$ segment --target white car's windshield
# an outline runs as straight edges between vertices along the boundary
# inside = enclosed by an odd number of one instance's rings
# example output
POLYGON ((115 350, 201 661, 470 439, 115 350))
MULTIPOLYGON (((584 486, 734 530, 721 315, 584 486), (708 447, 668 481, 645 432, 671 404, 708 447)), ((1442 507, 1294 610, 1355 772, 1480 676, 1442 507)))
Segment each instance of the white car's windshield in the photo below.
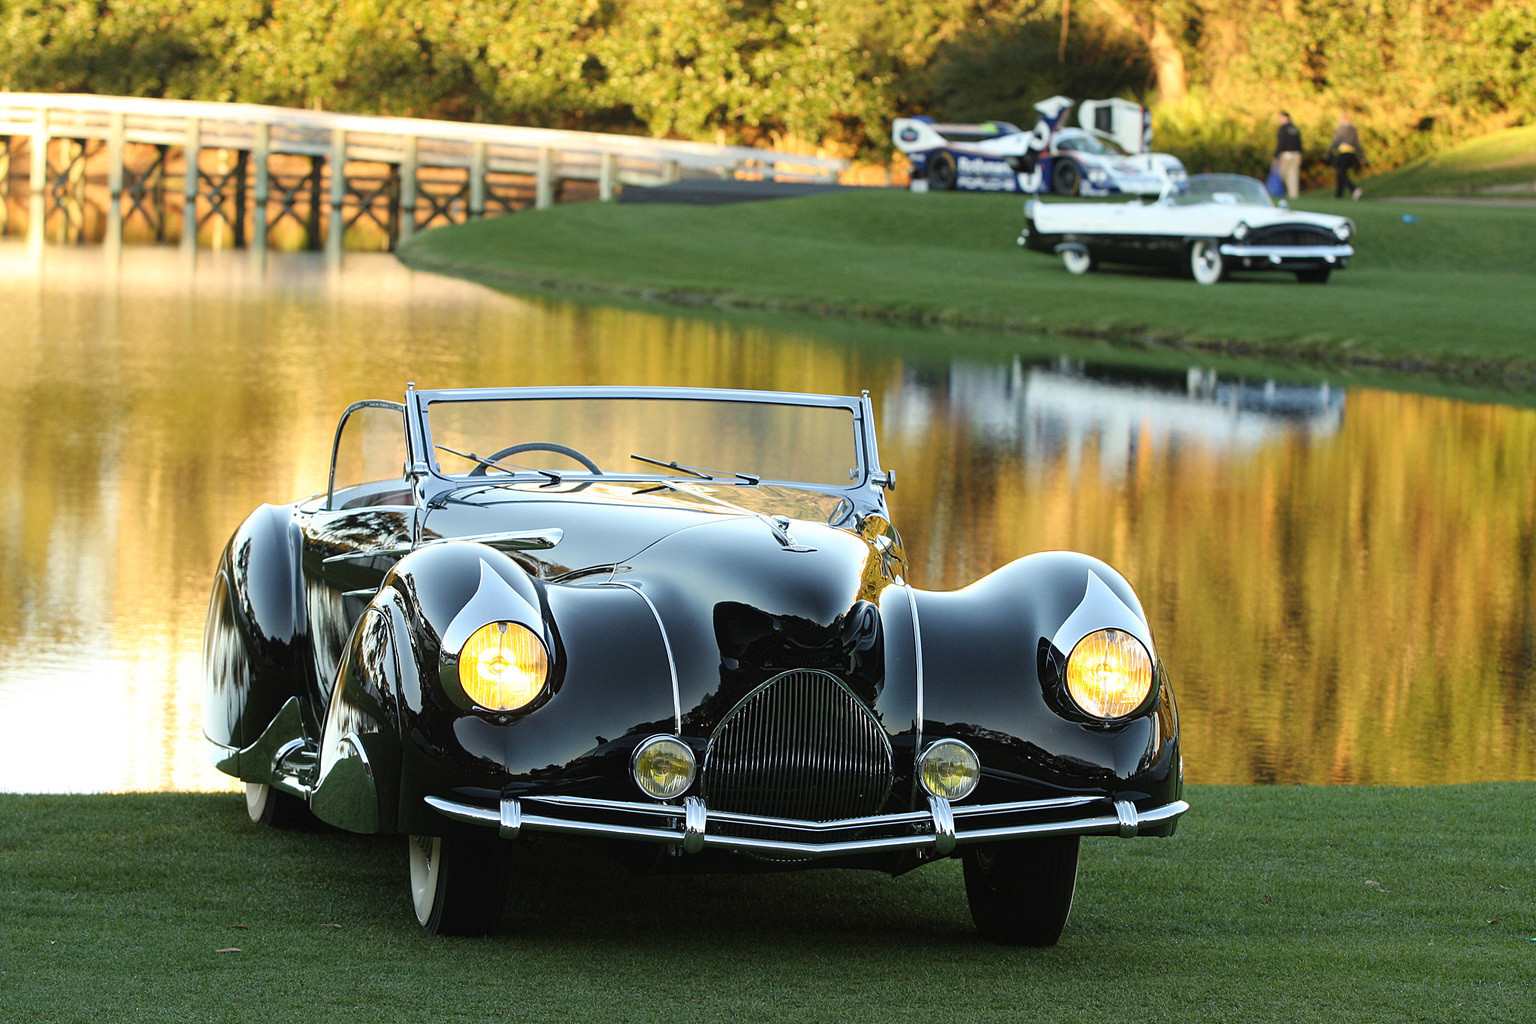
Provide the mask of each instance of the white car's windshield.
POLYGON ((1117 157, 1125 155, 1123 149, 1112 141, 1088 134, 1070 136, 1061 140, 1057 147, 1060 150, 1070 151, 1102 156, 1117 157))
POLYGON ((860 484, 862 468, 854 420, 850 408, 768 402, 602 396, 432 400, 427 407, 433 463, 441 476, 499 482, 514 476, 548 480, 601 475, 610 477, 661 476, 695 483, 744 484, 777 481, 846 488, 860 484))
POLYGON ((1272 202, 1263 184, 1255 179, 1241 175, 1209 174, 1190 177, 1184 185, 1171 195, 1172 202, 1177 205, 1194 205, 1212 203, 1224 205, 1254 205, 1270 207, 1272 202))

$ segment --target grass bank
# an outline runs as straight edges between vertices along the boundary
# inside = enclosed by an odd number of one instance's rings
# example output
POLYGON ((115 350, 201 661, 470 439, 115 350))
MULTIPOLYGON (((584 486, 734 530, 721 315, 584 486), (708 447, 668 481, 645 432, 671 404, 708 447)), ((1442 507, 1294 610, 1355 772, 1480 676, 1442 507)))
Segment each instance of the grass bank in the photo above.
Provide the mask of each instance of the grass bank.
POLYGON ((1536 941, 1536 784, 1490 784, 1423 789, 1192 787, 1193 810, 1172 840, 1086 840, 1074 913, 1059 947, 1038 951, 983 945, 970 927, 957 865, 950 861, 897 878, 837 871, 701 878, 628 876, 608 861, 556 842, 529 849, 502 936, 448 941, 422 934, 409 909, 404 841, 325 832, 289 835, 249 825, 237 795, 0 796, 0 1020, 25 1022, 214 1020, 541 1021, 888 1021, 897 1016, 964 1021, 1143 1021, 1476 1022, 1529 1020, 1536 941))
POLYGON ((1364 183, 1372 196, 1449 196, 1475 194, 1496 194, 1503 192, 1536 195, 1536 124, 1497 132, 1475 139, 1368 179, 1364 183))
POLYGON ((467 277, 513 291, 550 290, 602 300, 658 302, 719 309, 772 311, 983 329, 1013 335, 1042 333, 1278 359, 1304 365, 1379 368, 1525 391, 1536 388, 1536 210, 1338 202, 1307 197, 1302 207, 1351 215, 1359 223, 1357 262, 1325 287, 1298 285, 1290 275, 1255 275, 1209 288, 1175 276, 1117 269, 1071 278, 1054 258, 1022 251, 1014 244, 1022 219, 1019 198, 969 194, 914 195, 898 190, 854 190, 816 197, 710 207, 651 204, 579 204, 424 232, 401 249, 400 258, 413 267, 467 277))

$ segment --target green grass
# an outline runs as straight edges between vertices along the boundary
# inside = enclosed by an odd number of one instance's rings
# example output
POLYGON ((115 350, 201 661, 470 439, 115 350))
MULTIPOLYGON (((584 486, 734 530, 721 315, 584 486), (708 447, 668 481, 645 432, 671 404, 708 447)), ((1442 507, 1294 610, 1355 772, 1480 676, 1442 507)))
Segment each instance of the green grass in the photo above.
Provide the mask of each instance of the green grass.
POLYGON ((1536 784, 1486 784, 1426 789, 1193 787, 1193 810, 1172 840, 1085 840, 1077 903, 1060 946, 1040 951, 984 945, 971 930, 957 865, 949 861, 897 878, 836 870, 765 876, 631 877, 600 857, 554 842, 528 849, 502 936, 452 941, 422 934, 409 910, 404 840, 325 832, 284 834, 248 824, 238 795, 0 796, 0 1021, 93 1021, 894 1021, 1191 1021, 1426 1022, 1530 1020, 1536 976, 1536 784))
POLYGON ((1381 368, 1536 392, 1536 209, 1356 203, 1306 198, 1305 208, 1349 214, 1359 225, 1356 262, 1325 287, 1298 285, 1290 275, 1254 275, 1208 288, 1176 276, 1120 269, 1071 278, 1053 257, 1018 250, 1021 204, 1016 197, 965 194, 913 195, 897 190, 860 190, 808 198, 710 207, 652 204, 579 204, 424 232, 401 249, 400 258, 416 267, 468 277, 511 290, 550 289, 602 301, 653 301, 731 311, 759 310, 977 329, 1016 335, 1046 333, 1143 346, 1182 347, 1319 366, 1381 368))
POLYGON ((1498 132, 1475 139, 1365 180, 1363 184, 1372 196, 1445 196, 1491 191, 1512 191, 1517 188, 1528 194, 1536 194, 1536 124, 1498 132))

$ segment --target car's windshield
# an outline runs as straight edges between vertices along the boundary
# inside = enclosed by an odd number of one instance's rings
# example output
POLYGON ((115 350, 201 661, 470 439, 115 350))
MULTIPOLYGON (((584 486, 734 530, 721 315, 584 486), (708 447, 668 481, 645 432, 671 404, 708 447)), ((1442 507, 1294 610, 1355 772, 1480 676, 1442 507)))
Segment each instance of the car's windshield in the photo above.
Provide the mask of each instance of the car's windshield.
POLYGON ((1268 207, 1272 204, 1264 185, 1255 179, 1240 175, 1213 174, 1192 176, 1171 197, 1175 205, 1193 205, 1209 203, 1228 205, 1256 205, 1268 207))
POLYGON ((498 482, 511 476, 551 481, 600 475, 611 477, 666 477, 694 483, 709 482, 727 485, 774 481, 847 488, 860 483, 862 468, 852 411, 846 407, 729 400, 577 396, 429 401, 428 423, 435 467, 445 477, 498 482))
POLYGON ((1069 136, 1059 143, 1058 149, 1097 155, 1118 157, 1124 155, 1123 149, 1113 142, 1103 138, 1085 133, 1085 134, 1069 136))

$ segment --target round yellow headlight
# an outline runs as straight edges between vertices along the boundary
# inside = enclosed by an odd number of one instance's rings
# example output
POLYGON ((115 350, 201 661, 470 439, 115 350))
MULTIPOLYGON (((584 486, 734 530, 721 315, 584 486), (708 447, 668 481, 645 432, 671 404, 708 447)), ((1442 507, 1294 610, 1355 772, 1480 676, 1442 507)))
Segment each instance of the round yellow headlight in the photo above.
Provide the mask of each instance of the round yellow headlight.
POLYGON ((465 643, 458 660, 459 681, 466 695, 479 707, 493 711, 513 711, 530 704, 542 691, 549 675, 549 658, 543 643, 531 630, 517 623, 495 622, 481 627, 465 643))
POLYGON ((648 738, 637 747, 632 759, 632 773, 638 786, 648 795, 656 799, 671 799, 681 795, 690 787, 695 778, 696 762, 692 749, 675 737, 660 735, 648 738))
POLYGON ((969 795, 980 781, 980 767, 978 757, 968 745, 958 740, 944 739, 931 744, 919 758, 919 777, 924 788, 930 795, 952 801, 958 801, 969 795))
POLYGON ((1114 629, 1105 629, 1091 633, 1078 642, 1068 658, 1066 674, 1069 693, 1077 706, 1090 715, 1104 719, 1121 718, 1133 712, 1144 703, 1151 689, 1153 675, 1151 658, 1145 646, 1130 633, 1114 629))

